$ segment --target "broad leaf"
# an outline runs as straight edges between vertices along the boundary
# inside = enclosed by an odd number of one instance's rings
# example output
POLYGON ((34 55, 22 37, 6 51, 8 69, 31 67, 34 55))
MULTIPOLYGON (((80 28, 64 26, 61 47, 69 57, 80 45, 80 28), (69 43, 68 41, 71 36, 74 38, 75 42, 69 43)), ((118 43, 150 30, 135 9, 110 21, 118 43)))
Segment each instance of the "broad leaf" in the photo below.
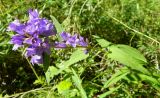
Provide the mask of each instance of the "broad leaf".
POLYGON ((143 55, 137 50, 136 49, 126 45, 113 45, 109 42, 104 39, 99 38, 98 36, 94 36, 99 45, 101 45, 101 47, 108 48, 111 53, 107 54, 109 55, 107 56, 113 60, 118 61, 123 64, 126 65, 131 68, 142 72, 146 74, 150 74, 148 70, 142 66, 147 64, 147 61, 143 55))
POLYGON ((108 54, 108 57, 112 59, 113 60, 119 61, 121 63, 125 65, 126 65, 131 68, 142 72, 146 74, 149 74, 149 71, 145 68, 142 66, 148 63, 147 62, 144 56, 142 54, 141 55, 139 51, 129 46, 125 45, 113 45, 109 47, 109 51, 110 51, 112 52, 108 54))

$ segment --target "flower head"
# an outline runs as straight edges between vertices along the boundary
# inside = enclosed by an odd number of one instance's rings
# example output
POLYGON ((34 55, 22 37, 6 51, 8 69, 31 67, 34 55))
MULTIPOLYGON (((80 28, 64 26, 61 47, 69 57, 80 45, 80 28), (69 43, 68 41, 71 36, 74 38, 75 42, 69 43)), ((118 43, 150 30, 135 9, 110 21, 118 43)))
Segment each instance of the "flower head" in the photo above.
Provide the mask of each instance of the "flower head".
MULTIPOLYGON (((56 30, 54 24, 48 20, 44 18, 40 18, 40 17, 39 13, 37 9, 33 10, 34 9, 30 9, 28 12, 29 16, 28 21, 22 23, 17 19, 10 23, 7 30, 10 31, 12 31, 16 33, 11 39, 11 44, 14 44, 13 50, 16 50, 21 47, 25 47, 26 49, 25 53, 25 57, 30 58, 30 62, 33 64, 42 64, 43 62, 43 57, 44 53, 50 54, 51 45, 48 39, 50 38, 48 37, 56 34, 56 30)), ((62 32, 60 35, 62 39, 61 43, 56 41, 54 44, 55 48, 57 49, 69 47, 74 47, 80 46, 85 48, 89 45, 88 44, 83 37, 82 37, 78 34, 71 35, 70 33, 62 32)))
POLYGON ((8 29, 8 31, 13 31, 17 33, 17 34, 12 37, 11 42, 13 44, 14 44, 13 50, 17 50, 20 47, 24 46, 29 47, 26 50, 25 56, 31 58, 32 65, 33 64, 41 64, 43 61, 43 53, 51 54, 50 53, 50 44, 48 40, 47 40, 49 36, 54 35, 56 34, 55 25, 48 20, 44 18, 40 18, 39 15, 39 13, 37 9, 35 10, 31 9, 27 12, 29 12, 29 19, 28 21, 24 23, 20 23, 18 19, 17 19, 9 24, 8 29))

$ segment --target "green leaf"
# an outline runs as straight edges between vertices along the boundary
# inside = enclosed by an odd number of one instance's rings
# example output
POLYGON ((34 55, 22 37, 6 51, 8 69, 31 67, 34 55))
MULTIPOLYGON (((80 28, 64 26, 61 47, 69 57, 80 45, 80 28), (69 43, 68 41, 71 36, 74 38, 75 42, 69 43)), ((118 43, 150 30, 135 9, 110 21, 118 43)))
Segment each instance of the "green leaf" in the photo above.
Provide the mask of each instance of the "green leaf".
POLYGON ((72 85, 72 83, 68 81, 64 80, 65 81, 62 81, 59 83, 57 88, 59 93, 61 93, 69 89, 72 85))
POLYGON ((113 45, 109 47, 109 51, 110 51, 112 52, 108 54, 108 57, 112 59, 113 60, 119 61, 121 63, 125 65, 126 65, 131 68, 139 71, 146 74, 149 74, 149 72, 145 67, 144 69, 143 65, 147 64, 147 61, 143 55, 137 50, 129 46, 125 45, 113 45))
POLYGON ((124 78, 124 79, 130 82, 135 83, 132 81, 145 81, 149 83, 156 89, 160 91, 160 83, 157 79, 156 77, 151 76, 140 73, 136 73, 132 74, 128 75, 129 76, 124 78), (130 79, 131 77, 132 79, 133 80, 130 79))
POLYGON ((58 21, 54 16, 50 15, 51 18, 56 28, 58 34, 56 35, 58 35, 58 39, 61 40, 60 33, 64 31, 64 30, 61 25, 58 21))
POLYGON ((66 69, 73 64, 74 64, 82 60, 86 59, 89 55, 90 54, 86 54, 82 51, 84 50, 78 49, 77 50, 73 52, 69 60, 62 63, 63 64, 56 65, 60 68, 57 73, 58 74, 62 72, 62 71, 66 69))
POLYGON ((93 36, 98 43, 101 47, 105 48, 112 44, 112 43, 106 40, 101 38, 98 36, 93 35, 93 36))
POLYGON ((131 68, 137 70, 146 74, 150 74, 148 70, 142 66, 147 64, 147 61, 145 57, 137 50, 136 49, 126 45, 113 45, 109 42, 104 39, 101 38, 97 36, 95 36, 93 37, 97 39, 96 40, 101 47, 107 47, 105 48, 109 47, 108 48, 111 53, 108 54, 108 58, 112 58, 111 59, 119 62, 125 65, 126 65, 131 68))
POLYGON ((107 98, 105 97, 111 94, 115 91, 121 87, 121 85, 117 86, 119 87, 110 88, 110 90, 100 95, 99 94, 99 98, 107 98))
POLYGON ((127 76, 130 72, 131 71, 127 68, 126 67, 122 68, 122 69, 118 71, 113 75, 112 76, 109 80, 106 80, 108 81, 104 84, 103 89, 108 87, 113 84, 114 84, 120 80, 124 77, 126 77, 126 74, 127 76))
POLYGON ((43 77, 39 76, 39 79, 35 80, 33 84, 37 85, 41 84, 39 85, 44 85, 45 83, 45 77, 43 77))
POLYGON ((140 74, 137 74, 141 79, 142 80, 148 81, 152 84, 159 84, 160 86, 160 82, 158 81, 156 80, 158 79, 156 79, 151 76, 149 76, 144 74, 138 73, 140 74))
POLYGON ((81 79, 79 77, 76 73, 74 69, 72 69, 73 75, 75 76, 72 76, 72 78, 77 87, 80 91, 82 98, 87 98, 87 96, 85 90, 83 88, 81 83, 82 83, 81 79))
POLYGON ((45 73, 50 65, 50 57, 47 53, 43 53, 43 67, 45 73))
POLYGON ((73 64, 74 64, 82 60, 86 59, 89 55, 90 54, 84 54, 84 52, 80 49, 78 49, 74 52, 73 52, 69 60, 64 62, 61 64, 57 65, 60 69, 55 68, 54 66, 50 66, 45 74, 47 83, 51 83, 50 82, 53 78, 54 76, 60 73, 64 70, 65 70, 70 66, 73 64))
POLYGON ((47 83, 49 84, 50 82, 53 78, 56 73, 57 73, 58 69, 57 68, 53 66, 49 66, 49 67, 46 73, 45 74, 47 83))

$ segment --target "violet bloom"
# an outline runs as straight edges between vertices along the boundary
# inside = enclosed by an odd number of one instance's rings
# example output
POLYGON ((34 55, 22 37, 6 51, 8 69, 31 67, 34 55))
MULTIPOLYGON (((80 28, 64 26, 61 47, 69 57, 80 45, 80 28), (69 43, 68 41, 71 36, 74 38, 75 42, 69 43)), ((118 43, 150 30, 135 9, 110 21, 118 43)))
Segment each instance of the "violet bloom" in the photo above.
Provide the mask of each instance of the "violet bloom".
MULTIPOLYGON (((50 53, 50 45, 48 41, 49 40, 44 40, 46 41, 42 42, 40 46, 35 46, 31 45, 28 49, 27 47, 25 55, 27 57, 31 57, 31 62, 32 62, 33 64, 36 59, 36 57, 38 58, 37 59, 41 58, 42 59, 43 57, 43 53, 51 54, 50 53), (32 59, 33 56, 35 58, 32 59), (39 55, 37 56, 34 55, 39 55)), ((41 62, 42 63, 37 63, 35 64, 39 64, 43 63, 43 60, 40 60, 41 62)))
POLYGON ((54 45, 56 48, 56 49, 60 49, 65 48, 68 46, 63 42, 58 42, 56 41, 54 45))
POLYGON ((26 26, 25 25, 20 23, 18 19, 15 20, 9 24, 9 25, 7 29, 7 31, 13 31, 21 35, 22 35, 26 32, 24 32, 26 26))
POLYGON ((33 64, 42 64, 43 62, 43 58, 42 54, 43 52, 40 48, 31 46, 30 47, 26 49, 25 57, 26 56, 27 57, 31 57, 30 63, 31 62, 33 64))
POLYGON ((62 39, 62 42, 57 42, 55 43, 55 47, 61 47, 63 48, 69 46, 76 48, 74 47, 78 46, 87 47, 88 45, 88 44, 84 39, 84 38, 77 34, 73 35, 70 34, 65 32, 62 32, 60 35, 62 39))
POLYGON ((78 43, 79 45, 84 47, 88 46, 88 44, 84 39, 83 37, 79 36, 79 40, 78 43))
POLYGON ((31 61, 29 61, 33 64, 42 64, 43 63, 43 59, 41 55, 35 55, 31 57, 31 61))
POLYGON ((18 48, 23 46, 28 47, 26 50, 25 56, 28 58, 31 58, 31 60, 30 60, 32 64, 42 64, 43 62, 43 53, 51 54, 50 53, 50 44, 48 40, 47 40, 49 36, 54 35, 56 34, 56 30, 54 24, 52 23, 48 20, 44 18, 40 18, 39 15, 40 17, 38 10, 33 10, 31 9, 27 12, 29 12, 29 19, 28 21, 24 23, 20 23, 18 19, 17 19, 9 24, 8 29, 8 31, 13 31, 17 33, 17 34, 12 37, 11 42, 13 44, 14 44, 13 50, 17 50, 18 48))
POLYGON ((14 35, 11 40, 11 44, 14 44, 13 50, 17 50, 19 47, 23 46, 23 42, 24 36, 20 35, 14 35))
POLYGON ((67 39, 66 44, 70 45, 75 48, 76 47, 79 40, 77 37, 77 34, 74 35, 68 38, 68 41, 67 39))
POLYGON ((71 34, 64 32, 63 32, 59 35, 62 37, 63 41, 67 41, 69 37, 70 39, 71 35, 71 34))
POLYGON ((29 16, 30 21, 31 20, 34 19, 39 18, 39 14, 37 9, 33 10, 34 9, 30 9, 28 10, 29 16))
POLYGON ((42 39, 37 37, 31 37, 27 38, 24 38, 26 39, 22 42, 29 45, 37 46, 40 46, 41 42, 42 44, 42 39))
POLYGON ((28 25, 26 29, 27 32, 28 30, 28 33, 32 35, 33 34, 36 32, 37 33, 40 35, 42 35, 46 37, 53 35, 57 34, 56 33, 56 31, 55 29, 54 31, 55 27, 52 23, 45 19, 38 19, 40 18, 30 21, 27 23, 28 25))
POLYGON ((56 33, 56 30, 54 24, 53 24, 48 20, 44 18, 39 18, 39 14, 37 10, 29 10, 29 19, 27 23, 28 25, 28 30, 26 31, 31 31, 28 33, 32 34, 36 32, 40 35, 46 36, 47 37, 53 35, 57 34, 56 33))
POLYGON ((67 45, 69 45, 73 47, 76 47, 78 41, 77 36, 77 34, 76 34, 72 36, 68 33, 64 32, 63 32, 59 35, 61 35, 62 39, 65 43, 67 45))

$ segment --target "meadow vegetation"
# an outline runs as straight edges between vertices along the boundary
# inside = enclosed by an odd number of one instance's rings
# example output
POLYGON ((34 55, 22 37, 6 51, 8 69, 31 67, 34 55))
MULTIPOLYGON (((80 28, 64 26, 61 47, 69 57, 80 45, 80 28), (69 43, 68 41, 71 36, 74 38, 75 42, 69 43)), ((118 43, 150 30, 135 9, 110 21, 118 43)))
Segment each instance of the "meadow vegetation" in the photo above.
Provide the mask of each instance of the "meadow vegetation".
POLYGON ((128 98, 160 98, 160 0, 0 0, 0 97, 9 98, 109 98, 113 97, 128 98), (28 19, 28 9, 36 9, 40 12, 40 16, 52 21, 57 31, 57 37, 49 37, 53 40, 60 40, 59 36, 62 31, 69 32, 71 35, 77 33, 88 40, 87 54, 84 53, 82 49, 78 47, 74 48, 56 49, 52 49, 48 58, 44 58, 45 61, 49 61, 49 63, 32 65, 38 75, 39 78, 37 79, 29 63, 24 56, 24 50, 20 49, 16 51, 12 50, 14 44, 10 44, 11 37, 16 33, 14 32, 8 32, 7 28, 11 22, 17 19, 21 20, 23 22, 28 19))

